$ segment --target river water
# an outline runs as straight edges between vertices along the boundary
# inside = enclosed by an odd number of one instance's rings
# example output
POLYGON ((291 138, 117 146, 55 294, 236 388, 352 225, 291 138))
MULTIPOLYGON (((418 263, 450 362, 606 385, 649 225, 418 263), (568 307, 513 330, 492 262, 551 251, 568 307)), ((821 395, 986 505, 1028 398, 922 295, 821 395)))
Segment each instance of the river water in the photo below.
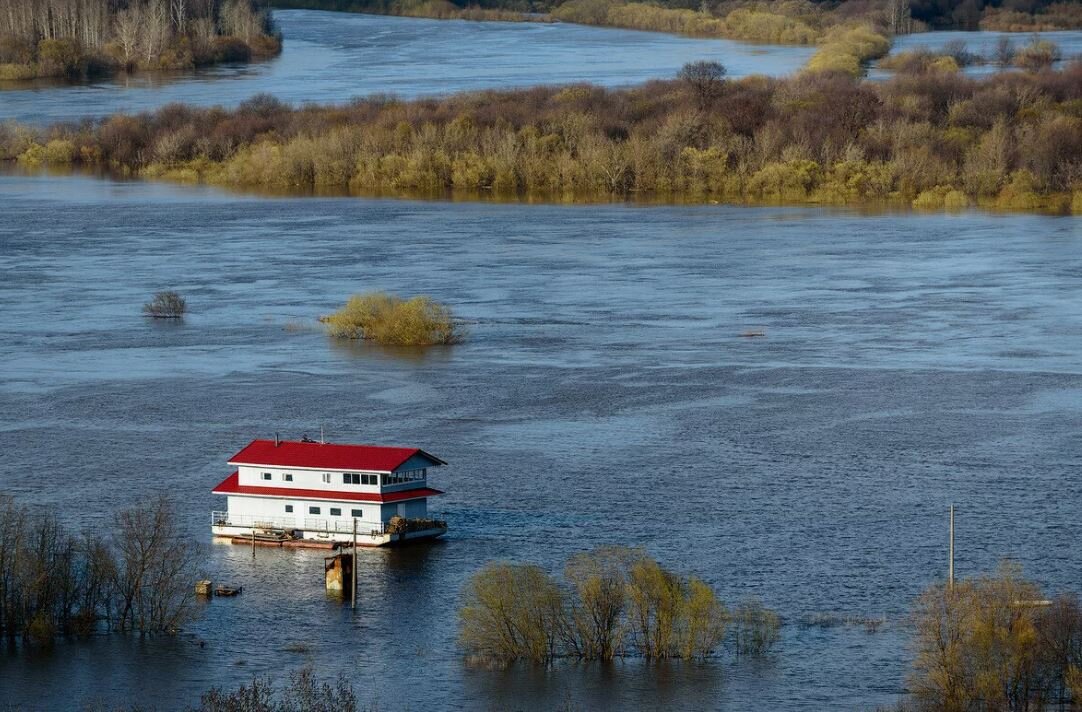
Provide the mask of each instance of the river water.
MULTIPOLYGON (((1034 33, 1014 33, 991 31, 937 31, 895 36, 891 49, 891 54, 917 50, 943 52, 950 43, 962 43, 967 51, 985 59, 986 63, 976 63, 964 67, 963 72, 970 76, 981 76, 1003 71, 1003 67, 994 62, 997 45, 1004 38, 1010 41, 1015 50, 1021 50, 1036 38, 1053 43, 1060 49, 1061 59, 1054 64, 1059 69, 1070 61, 1082 59, 1082 31, 1054 31, 1034 33)), ((871 79, 882 80, 894 74, 873 66, 868 74, 871 79)))
POLYGON ((905 616, 913 596, 946 573, 946 506, 958 504, 958 572, 971 576, 1011 556, 1052 592, 1079 588, 1082 443, 1082 222, 1078 218, 986 214, 872 214, 808 208, 565 206, 242 196, 209 189, 88 178, 0 176, 0 484, 20 501, 49 507, 77 526, 107 527, 109 512, 156 493, 173 494, 210 579, 245 587, 242 597, 214 600, 180 638, 141 641, 111 636, 0 656, 2 700, 34 710, 139 700, 172 710, 195 702, 201 690, 312 665, 319 676, 349 675, 365 702, 396 708, 497 709, 873 709, 902 693, 909 657, 905 616), (756 662, 729 653, 704 664, 650 666, 635 662, 496 671, 468 667, 455 648, 457 597, 465 579, 493 558, 536 562, 556 573, 571 553, 610 542, 643 546, 668 566, 706 579, 730 604, 756 595, 788 621, 775 654, 756 662), (434 476, 451 533, 440 543, 363 554, 360 607, 355 614, 322 593, 322 552, 259 550, 209 543, 210 489, 229 472, 225 460, 251 438, 319 432, 333 441, 420 445, 451 462, 434 476), (460 346, 415 352, 333 342, 313 322, 355 292, 374 289, 432 294, 469 322, 470 337, 460 346), (140 317, 140 304, 163 287, 186 295, 192 312, 182 323, 155 323, 140 317), (880 631, 802 623, 823 614, 886 619, 880 631), (747 329, 764 329, 766 338, 740 338, 747 329))
POLYGON ((383 92, 408 97, 534 85, 585 82, 606 86, 628 85, 673 76, 685 63, 704 59, 723 62, 731 76, 758 74, 781 76, 795 71, 809 59, 814 49, 682 37, 668 34, 562 24, 437 20, 284 9, 273 13, 285 38, 283 53, 272 61, 211 67, 197 72, 168 76, 145 74, 73 86, 49 82, 0 84, 0 119, 42 124, 116 113, 153 110, 169 102, 232 106, 262 91, 289 102, 345 102, 354 97, 383 92))

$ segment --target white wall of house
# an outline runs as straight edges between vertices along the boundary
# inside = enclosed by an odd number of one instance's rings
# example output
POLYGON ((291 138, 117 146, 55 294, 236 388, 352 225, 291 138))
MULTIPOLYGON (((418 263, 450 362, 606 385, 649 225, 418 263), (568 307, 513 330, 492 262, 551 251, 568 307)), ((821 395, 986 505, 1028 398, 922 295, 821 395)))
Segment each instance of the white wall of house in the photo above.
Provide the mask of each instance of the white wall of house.
POLYGON ((315 489, 335 491, 379 492, 379 473, 368 471, 350 471, 365 475, 371 475, 376 484, 346 484, 343 480, 343 471, 314 470, 301 468, 287 468, 240 465, 238 469, 238 483, 243 486, 259 486, 300 489, 315 489), (264 474, 269 474, 270 478, 266 479, 264 474))
POLYGON ((410 518, 424 518, 427 513, 426 499, 411 500, 406 502, 386 504, 363 502, 334 501, 236 495, 227 495, 228 511, 232 521, 244 526, 251 526, 254 520, 264 521, 276 527, 301 529, 324 528, 344 530, 351 528, 354 515, 358 520, 358 525, 361 530, 369 529, 398 515, 410 518), (293 512, 286 512, 286 506, 292 506, 293 512), (312 508, 318 509, 318 513, 313 513, 312 508))

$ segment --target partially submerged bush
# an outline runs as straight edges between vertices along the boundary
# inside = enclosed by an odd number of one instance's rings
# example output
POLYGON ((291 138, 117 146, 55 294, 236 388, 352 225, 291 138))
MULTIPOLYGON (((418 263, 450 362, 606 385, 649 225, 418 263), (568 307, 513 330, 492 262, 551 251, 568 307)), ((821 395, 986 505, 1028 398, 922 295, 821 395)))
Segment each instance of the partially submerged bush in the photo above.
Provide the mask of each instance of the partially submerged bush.
MULTIPOLYGON (((524 659, 544 663, 558 656, 608 660, 623 655, 636 655, 653 659, 668 658, 699 659, 709 657, 723 641, 729 615, 715 593, 704 581, 670 572, 640 550, 623 547, 606 547, 573 556, 565 570, 568 587, 562 591, 553 578, 536 566, 504 563, 490 564, 470 579, 460 614, 460 640, 468 655, 502 664, 524 659)), ((761 608, 763 620, 778 620, 776 616, 761 608)), ((768 631, 761 636, 773 642, 768 631)))
POLYGON ((734 631, 734 644, 737 653, 757 656, 766 654, 779 638, 781 622, 780 617, 773 611, 764 607, 759 600, 751 600, 742 604, 735 609, 732 616, 734 631))
POLYGON ((526 660, 539 663, 549 661, 555 656, 557 636, 562 616, 563 597, 552 578, 537 566, 506 563, 494 563, 487 566, 472 577, 467 585, 464 605, 460 612, 460 639, 466 650, 483 659, 507 662, 526 660))
POLYGON ((174 291, 162 291, 155 294, 153 300, 144 305, 143 310, 146 315, 155 318, 182 318, 187 308, 185 299, 174 291))
POLYGON ((343 308, 333 314, 321 318, 331 335, 340 338, 365 339, 388 345, 417 346, 457 343, 462 337, 461 331, 456 327, 450 308, 425 296, 419 296, 406 300, 394 295, 380 292, 351 296, 343 308))

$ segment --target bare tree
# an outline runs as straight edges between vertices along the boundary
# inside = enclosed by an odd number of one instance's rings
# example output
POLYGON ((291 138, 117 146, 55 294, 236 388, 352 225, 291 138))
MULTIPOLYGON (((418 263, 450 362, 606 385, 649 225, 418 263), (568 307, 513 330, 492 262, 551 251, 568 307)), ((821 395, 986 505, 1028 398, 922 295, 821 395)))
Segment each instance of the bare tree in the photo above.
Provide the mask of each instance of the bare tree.
POLYGON ((125 510, 118 515, 114 548, 118 553, 114 587, 117 599, 116 628, 143 633, 174 632, 187 620, 192 611, 191 583, 195 577, 195 559, 193 547, 180 533, 172 506, 168 499, 161 497, 152 502, 125 510))
POLYGON ((704 110, 721 92, 727 71, 723 65, 714 61, 698 61, 685 64, 678 73, 677 78, 688 86, 695 93, 700 111, 704 110))

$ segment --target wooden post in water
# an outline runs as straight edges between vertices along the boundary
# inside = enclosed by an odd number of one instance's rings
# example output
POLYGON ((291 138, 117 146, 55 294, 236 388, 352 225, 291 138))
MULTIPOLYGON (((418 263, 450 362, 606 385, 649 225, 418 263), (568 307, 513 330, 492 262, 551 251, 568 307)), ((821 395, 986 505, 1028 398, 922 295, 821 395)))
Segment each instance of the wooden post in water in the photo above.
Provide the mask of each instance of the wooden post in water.
POLYGON ((357 556, 357 518, 353 517, 353 541, 352 564, 352 577, 351 600, 351 609, 356 610, 357 588, 357 579, 358 581, 357 570, 358 563, 357 556))
POLYGON ((949 510, 949 551, 948 574, 948 589, 953 591, 954 575, 954 542, 955 536, 954 517, 955 511, 952 503, 949 510))
POLYGON ((252 557, 254 561, 256 557, 256 535, 253 527, 251 534, 252 550, 252 557))

